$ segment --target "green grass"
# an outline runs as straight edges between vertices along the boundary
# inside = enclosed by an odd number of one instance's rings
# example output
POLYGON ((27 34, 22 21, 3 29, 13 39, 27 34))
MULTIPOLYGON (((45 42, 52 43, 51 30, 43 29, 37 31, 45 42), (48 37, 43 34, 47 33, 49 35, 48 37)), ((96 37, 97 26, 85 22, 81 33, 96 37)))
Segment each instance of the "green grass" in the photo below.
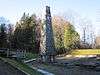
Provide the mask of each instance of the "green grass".
POLYGON ((13 66, 22 70, 27 73, 31 75, 42 75, 42 74, 34 70, 27 65, 21 62, 22 61, 17 61, 13 59, 5 58, 0 57, 0 58, 6 62, 7 62, 13 66))
POLYGON ((25 58, 26 60, 33 59, 38 57, 38 54, 30 53, 26 53, 25 55, 26 57, 25 58))
POLYGON ((79 49, 77 50, 73 50, 71 53, 71 55, 99 55, 100 53, 100 49, 79 49))

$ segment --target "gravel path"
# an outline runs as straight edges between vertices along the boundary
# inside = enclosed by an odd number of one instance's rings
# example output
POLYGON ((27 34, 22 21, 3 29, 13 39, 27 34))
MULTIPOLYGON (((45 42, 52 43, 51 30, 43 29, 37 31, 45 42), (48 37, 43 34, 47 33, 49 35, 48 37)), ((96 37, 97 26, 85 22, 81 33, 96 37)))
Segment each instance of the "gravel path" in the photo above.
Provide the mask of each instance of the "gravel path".
POLYGON ((1 60, 0 61, 0 75, 26 75, 24 73, 18 70, 10 65, 9 65, 1 60))

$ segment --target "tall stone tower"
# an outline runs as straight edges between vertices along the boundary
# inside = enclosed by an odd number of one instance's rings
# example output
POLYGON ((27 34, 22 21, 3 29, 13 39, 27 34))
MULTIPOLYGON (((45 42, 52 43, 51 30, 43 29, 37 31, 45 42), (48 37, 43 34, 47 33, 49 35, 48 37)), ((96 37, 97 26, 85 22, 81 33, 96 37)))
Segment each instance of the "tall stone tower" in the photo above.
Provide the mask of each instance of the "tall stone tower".
POLYGON ((41 55, 42 61, 47 62, 53 62, 54 61, 55 51, 54 39, 53 34, 52 23, 51 19, 52 20, 51 16, 50 7, 48 6, 46 6, 46 11, 45 20, 45 24, 42 26, 41 31, 41 41, 40 45, 41 49, 40 53, 41 55))

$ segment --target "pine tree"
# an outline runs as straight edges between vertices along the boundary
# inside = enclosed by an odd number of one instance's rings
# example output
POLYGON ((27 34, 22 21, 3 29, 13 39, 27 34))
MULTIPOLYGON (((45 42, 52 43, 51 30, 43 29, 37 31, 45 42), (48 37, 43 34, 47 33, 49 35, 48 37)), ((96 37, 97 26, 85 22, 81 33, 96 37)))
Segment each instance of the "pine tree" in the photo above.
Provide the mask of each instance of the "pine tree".
POLYGON ((6 48, 7 46, 7 36, 6 31, 5 24, 1 24, 0 29, 0 47, 2 48, 6 48))
POLYGON ((75 30, 75 29, 73 25, 69 24, 70 25, 65 26, 64 37, 64 45, 67 51, 68 50, 69 50, 77 47, 77 43, 79 43, 79 37, 80 39, 79 35, 75 30))
POLYGON ((35 46, 36 42, 36 35, 37 37, 36 33, 35 29, 36 31, 36 26, 38 25, 37 20, 37 18, 35 14, 34 14, 30 16, 28 15, 30 14, 27 15, 24 13, 20 21, 16 23, 16 27, 14 33, 14 40, 16 41, 15 46, 16 48, 25 49, 29 51, 31 51, 38 52, 36 51, 35 51, 35 47, 36 45, 35 46))

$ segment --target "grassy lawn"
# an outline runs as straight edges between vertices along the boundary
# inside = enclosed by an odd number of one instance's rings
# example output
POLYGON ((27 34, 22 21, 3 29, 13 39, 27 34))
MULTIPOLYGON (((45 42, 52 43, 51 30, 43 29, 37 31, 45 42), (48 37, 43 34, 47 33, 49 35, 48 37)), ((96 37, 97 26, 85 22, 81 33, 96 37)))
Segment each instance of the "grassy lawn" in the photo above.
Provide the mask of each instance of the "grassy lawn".
POLYGON ((100 49, 79 49, 77 50, 73 50, 71 53, 71 55, 99 55, 100 53, 100 49))
POLYGON ((0 58, 6 62, 7 62, 13 66, 18 68, 27 73, 30 75, 42 75, 42 74, 34 70, 27 65, 19 61, 13 60, 15 59, 4 58, 0 57, 0 58))

